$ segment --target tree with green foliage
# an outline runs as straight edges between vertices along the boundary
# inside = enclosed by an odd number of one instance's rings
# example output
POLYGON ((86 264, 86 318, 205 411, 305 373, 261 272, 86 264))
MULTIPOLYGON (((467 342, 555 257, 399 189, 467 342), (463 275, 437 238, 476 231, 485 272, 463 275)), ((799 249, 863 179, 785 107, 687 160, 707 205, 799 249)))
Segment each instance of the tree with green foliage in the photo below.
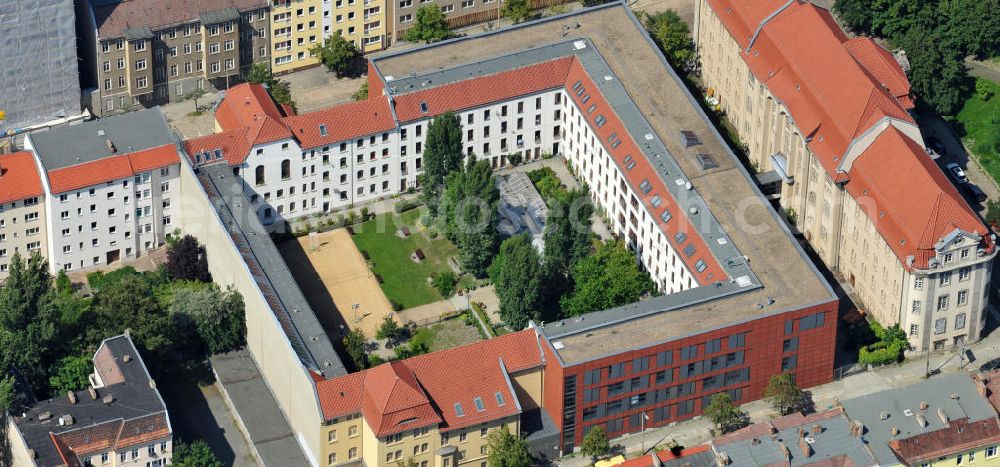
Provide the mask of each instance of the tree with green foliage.
POLYGON ((347 333, 343 340, 346 351, 354 364, 356 370, 362 370, 368 368, 368 360, 366 346, 366 338, 360 329, 356 329, 347 333))
POLYGON ((443 298, 451 298, 455 293, 455 288, 458 282, 456 275, 452 271, 448 270, 437 274, 432 279, 432 285, 440 294, 443 298))
POLYGON ((416 11, 414 26, 407 30, 403 37, 405 41, 414 42, 424 42, 428 44, 452 37, 453 34, 449 27, 444 15, 440 7, 432 4, 423 6, 416 11))
POLYGON ((338 30, 335 33, 325 38, 322 43, 316 43, 308 50, 314 55, 319 58, 320 62, 331 72, 335 73, 338 78, 343 76, 352 71, 360 59, 361 55, 354 42, 346 40, 338 30))
POLYGON ((369 84, 366 79, 361 85, 357 91, 352 95, 353 100, 358 101, 366 100, 369 96, 369 84))
MULTIPOLYGON (((549 213, 543 234, 544 244, 544 253, 542 274, 547 293, 543 294, 541 307, 546 321, 562 317, 561 303, 573 290, 573 270, 580 261, 591 254, 593 233, 591 217, 593 213, 593 205, 586 188, 566 192, 560 185, 556 185, 548 199, 549 213)), ((547 191, 544 178, 538 183, 542 190, 547 191)), ((559 179, 554 178, 553 184, 559 179)))
POLYGON ((582 3, 584 7, 596 6, 602 4, 607 3, 612 0, 583 0, 582 3))
POLYGON ((782 416, 801 411, 806 407, 806 398, 805 393, 796 385, 793 374, 786 372, 770 377, 768 387, 765 389, 764 396, 775 410, 782 416))
POLYGON ((98 343, 105 338, 121 334, 127 329, 131 330, 131 338, 144 353, 151 356, 162 356, 173 347, 175 337, 171 319, 166 309, 156 300, 151 277, 137 273, 123 276, 120 280, 106 284, 95 296, 92 307, 94 318, 94 325, 89 328, 89 342, 98 343))
POLYGON ((459 261, 465 270, 480 278, 486 276, 487 270, 499 246, 500 234, 497 228, 499 220, 497 211, 500 197, 491 165, 485 160, 477 161, 475 157, 469 155, 464 170, 453 172, 447 176, 445 183, 446 187, 442 202, 443 206, 441 211, 445 226, 445 234, 455 242, 459 249, 459 261))
POLYGON ((214 283, 207 286, 201 286, 196 283, 179 283, 174 285, 170 299, 169 311, 175 322, 198 338, 198 347, 205 349, 211 354, 218 354, 239 349, 245 344, 246 336, 245 305, 241 294, 231 287, 223 291, 214 283))
POLYGON ((499 252, 488 270, 490 278, 494 284, 499 301, 499 313, 502 320, 511 329, 517 330, 525 328, 530 320, 540 320, 539 306, 541 294, 541 285, 542 273, 540 257, 527 234, 522 234, 505 239, 501 244, 499 252))
POLYGON ((994 225, 1000 226, 1000 201, 996 200, 987 200, 987 208, 986 219, 989 224, 994 225))
POLYGON ((581 445, 581 454, 591 459, 599 458, 610 454, 611 450, 610 444, 604 428, 597 424, 588 430, 581 445))
POLYGON ((505 425, 489 433, 488 438, 488 452, 487 465, 490 467, 529 467, 535 465, 528 448, 527 442, 523 439, 510 433, 505 425))
POLYGON ((54 301, 51 276, 48 270, 48 262, 36 252, 25 262, 18 253, 14 253, 8 268, 8 276, 0 288, 0 368, 4 371, 12 366, 17 368, 25 377, 34 389, 44 393, 48 382, 48 369, 53 362, 52 350, 58 346, 60 313, 54 301))
POLYGON ((422 197, 432 216, 437 214, 443 186, 446 178, 449 174, 462 168, 463 153, 462 142, 462 125, 459 117, 452 112, 448 111, 434 118, 428 125, 423 154, 423 166, 424 172, 421 177, 422 197))
POLYGON ((533 15, 533 14, 529 0, 507 0, 504 4, 502 10, 502 15, 516 24, 529 20, 533 15))
POLYGON ((969 89, 967 74, 961 51, 947 46, 942 42, 944 38, 942 30, 925 28, 921 24, 911 28, 895 41, 906 51, 911 65, 909 75, 910 83, 916 94, 939 113, 945 115, 953 115, 958 111, 969 89))
POLYGON ((382 322, 377 330, 376 335, 376 339, 387 339, 391 342, 397 341, 403 331, 398 324, 395 319, 391 314, 386 314, 383 318, 382 322))
POLYGON ((619 306, 638 301, 642 295, 653 291, 654 285, 648 274, 639 269, 635 256, 620 240, 601 244, 593 254, 579 261, 573 268, 574 288, 572 294, 563 300, 562 308, 565 315, 576 316, 590 312, 619 306))
POLYGON ((645 14, 645 26, 653 40, 662 50, 671 66, 679 71, 686 72, 696 67, 696 54, 693 40, 688 26, 675 11, 669 9, 655 14, 645 14))
POLYGON ((994 91, 990 85, 986 80, 977 80, 975 87, 976 92, 979 98, 985 102, 989 101, 994 95, 994 91))
POLYGON ((269 90, 272 97, 277 103, 291 106, 294 111, 296 108, 296 104, 292 97, 290 85, 286 80, 274 79, 273 81, 269 86, 269 90))
POLYGON ((49 379, 49 385, 52 391, 53 397, 64 395, 69 391, 79 391, 87 388, 89 375, 93 372, 93 365, 88 355, 65 356, 58 361, 54 369, 55 373, 49 379))
POLYGON ((185 443, 177 443, 174 447, 173 451, 172 466, 177 467, 223 467, 223 464, 217 457, 206 442, 202 440, 197 440, 189 444, 185 443))
POLYGON ((722 392, 716 394, 711 397, 708 407, 706 407, 703 413, 711 422, 715 424, 719 434, 726 434, 744 427, 748 425, 750 420, 748 415, 733 404, 731 397, 728 392, 722 392))
POLYGON ((246 77, 246 81, 249 83, 258 84, 268 84, 272 82, 272 74, 270 70, 268 62, 257 62, 252 65, 251 68, 246 77))
POLYGON ((199 243, 197 239, 190 235, 185 235, 176 245, 168 249, 166 269, 170 277, 175 280, 188 280, 204 282, 212 282, 212 276, 208 269, 207 255, 205 247, 199 243))
POLYGON ((14 377, 4 374, 0 379, 0 465, 13 465, 13 455, 10 444, 10 437, 6 436, 9 424, 8 418, 13 410, 16 399, 16 395, 14 385, 14 377))

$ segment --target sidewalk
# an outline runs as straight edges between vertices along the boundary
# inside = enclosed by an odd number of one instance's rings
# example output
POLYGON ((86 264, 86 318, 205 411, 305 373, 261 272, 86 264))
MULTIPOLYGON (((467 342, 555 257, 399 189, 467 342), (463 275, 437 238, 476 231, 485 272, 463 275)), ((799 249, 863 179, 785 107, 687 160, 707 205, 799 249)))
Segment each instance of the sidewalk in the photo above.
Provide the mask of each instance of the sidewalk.
MULTIPOLYGON (((909 359, 898 365, 879 368, 875 370, 847 377, 841 380, 806 389, 811 394, 817 411, 832 408, 838 400, 850 399, 889 389, 902 388, 922 380, 928 367, 928 359, 926 354, 909 359)), ((611 440, 612 445, 623 444, 628 458, 634 457, 642 451, 644 445, 648 451, 654 446, 666 444, 673 441, 683 446, 691 446, 706 442, 711 439, 709 430, 713 427, 707 419, 697 418, 670 426, 646 430, 644 434, 637 433, 611 440)), ((977 360, 971 364, 962 365, 956 351, 952 350, 930 355, 929 366, 931 370, 940 369, 941 373, 952 373, 962 371, 974 371, 987 362, 1000 356, 1000 333, 995 330, 992 334, 969 346, 977 360)), ((763 399, 742 405, 741 409, 747 412, 754 423, 763 421, 775 415, 773 410, 763 399)), ((587 459, 577 455, 571 458, 561 460, 556 464, 566 467, 579 467, 591 465, 587 459)), ((1000 311, 990 305, 991 319, 1000 322, 1000 311)))

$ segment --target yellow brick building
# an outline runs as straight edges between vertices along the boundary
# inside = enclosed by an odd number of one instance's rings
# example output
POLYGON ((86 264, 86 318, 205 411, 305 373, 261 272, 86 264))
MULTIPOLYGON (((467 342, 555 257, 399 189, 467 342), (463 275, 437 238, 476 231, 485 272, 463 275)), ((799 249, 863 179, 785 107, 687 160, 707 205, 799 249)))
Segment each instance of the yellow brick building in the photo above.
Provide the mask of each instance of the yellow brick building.
POLYGON ((320 61, 308 50, 316 44, 322 43, 324 38, 338 32, 364 53, 382 50, 384 46, 385 23, 384 18, 385 4, 384 0, 273 0, 271 10, 271 40, 272 54, 271 65, 273 74, 281 74, 317 65, 320 61))

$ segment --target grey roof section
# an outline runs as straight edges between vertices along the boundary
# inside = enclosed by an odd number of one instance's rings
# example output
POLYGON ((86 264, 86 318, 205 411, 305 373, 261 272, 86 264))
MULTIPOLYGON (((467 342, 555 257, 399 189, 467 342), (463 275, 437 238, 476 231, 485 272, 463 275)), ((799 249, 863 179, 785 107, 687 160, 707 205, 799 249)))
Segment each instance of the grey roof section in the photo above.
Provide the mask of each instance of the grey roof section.
POLYGON ((750 466, 785 465, 792 467, 808 465, 845 455, 855 467, 863 467, 877 465, 876 460, 861 439, 853 437, 850 431, 850 422, 838 409, 803 417, 799 413, 783 418, 799 417, 803 423, 781 423, 783 419, 772 421, 779 431, 773 437, 769 432, 769 427, 759 424, 743 430, 752 430, 750 435, 743 431, 713 440, 716 450, 725 453, 730 458, 730 465, 743 467, 750 466), (803 451, 800 444, 799 431, 800 427, 803 431, 803 438, 810 450, 808 457, 803 451), (789 451, 787 459, 782 445, 789 451), (815 430, 817 424, 823 428, 815 430))
POLYGON ((688 455, 684 455, 681 458, 671 459, 664 462, 661 461, 655 466, 660 467, 714 467, 717 465, 714 453, 710 450, 688 455))
POLYGON ((36 462, 38 466, 55 466, 64 464, 50 437, 50 433, 58 434, 120 419, 127 420, 164 412, 166 408, 157 390, 150 385, 150 377, 139 353, 129 338, 124 335, 106 339, 102 345, 107 346, 118 363, 125 382, 97 389, 98 399, 92 399, 87 391, 76 391, 77 403, 72 405, 65 395, 37 403, 25 412, 26 416, 17 416, 14 420, 20 433, 30 449, 34 449, 37 455, 36 462), (58 418, 66 414, 72 415, 74 422, 69 426, 59 426, 58 418), (102 398, 111 394, 115 400, 109 405, 104 404, 102 398), (49 420, 39 421, 39 415, 46 412, 52 416, 49 420), (122 362, 125 355, 133 357, 129 363, 122 362))
POLYGON ((243 193, 243 182, 235 176, 227 164, 214 164, 197 169, 198 177, 207 194, 280 325, 304 366, 328 378, 348 374, 328 337, 263 225, 259 221, 256 212, 243 193))
POLYGON ((942 409, 951 420, 966 418, 971 422, 996 417, 996 412, 987 399, 979 395, 975 383, 967 373, 954 373, 936 376, 931 379, 909 386, 902 390, 896 389, 842 401, 846 414, 852 419, 862 422, 865 427, 864 437, 881 463, 899 462, 889 447, 889 442, 943 429, 944 425, 938 414, 938 408, 942 409), (900 435, 893 436, 891 431, 894 426, 900 430, 900 435), (926 412, 920 409, 921 402, 926 402, 928 406, 926 412), (921 427, 918 421, 919 417, 926 421, 926 426, 921 427), (882 421, 883 412, 888 416, 882 421))
POLYGON ((77 124, 54 128, 29 135, 33 147, 46 170, 53 170, 101 159, 112 156, 126 154, 168 144, 175 144, 176 140, 159 107, 77 124), (117 151, 112 153, 107 145, 110 139, 117 151))
POLYGON ((82 111, 74 6, 74 0, 0 0, 0 22, 3 26, 0 35, 0 108, 6 113, 5 119, 0 121, 0 134, 64 117, 81 115, 82 111))
POLYGON ((234 21, 239 19, 240 13, 238 9, 234 7, 230 7, 219 10, 208 11, 204 12, 200 15, 200 19, 203 24, 216 24, 228 21, 234 21))
POLYGON ((139 26, 137 27, 133 27, 127 28, 124 32, 124 37, 126 40, 149 39, 153 38, 153 33, 151 29, 147 26, 139 26))
POLYGON ((540 254, 544 252, 544 230, 548 216, 548 207, 526 174, 522 172, 496 176, 496 183, 500 193, 501 202, 499 208, 501 216, 498 228, 504 235, 511 236, 526 233, 531 237, 532 244, 540 254))

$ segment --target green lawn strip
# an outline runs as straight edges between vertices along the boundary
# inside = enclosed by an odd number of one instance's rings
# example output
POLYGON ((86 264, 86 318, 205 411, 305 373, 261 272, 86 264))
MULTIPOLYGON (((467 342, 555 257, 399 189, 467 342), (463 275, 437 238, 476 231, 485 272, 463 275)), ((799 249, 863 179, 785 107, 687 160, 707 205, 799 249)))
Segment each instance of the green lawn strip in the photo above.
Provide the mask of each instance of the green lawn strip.
POLYGON ((430 351, 436 351, 451 348, 475 342, 481 339, 479 333, 472 327, 466 324, 462 318, 455 318, 433 325, 430 329, 424 328, 417 331, 418 334, 425 330, 430 331, 433 338, 429 343, 430 351))
POLYGON ((457 248, 441 236, 433 240, 428 240, 417 228, 419 210, 411 210, 400 215, 382 214, 356 227, 353 239, 359 250, 367 253, 369 258, 374 264, 373 271, 383 279, 382 290, 390 300, 405 308, 409 308, 441 300, 441 296, 425 280, 434 273, 448 270, 447 258, 457 253, 457 248), (421 249, 426 257, 424 261, 417 263, 410 260, 410 256, 417 249, 421 249), (411 235, 404 239, 396 236, 396 231, 404 225, 409 227, 411 235))
POLYGON ((1000 182, 1000 85, 989 80, 978 79, 979 82, 985 82, 993 91, 993 96, 987 101, 983 101, 977 93, 973 93, 965 102, 962 109, 955 117, 959 124, 957 130, 963 141, 977 157, 979 162, 995 181, 1000 182))

